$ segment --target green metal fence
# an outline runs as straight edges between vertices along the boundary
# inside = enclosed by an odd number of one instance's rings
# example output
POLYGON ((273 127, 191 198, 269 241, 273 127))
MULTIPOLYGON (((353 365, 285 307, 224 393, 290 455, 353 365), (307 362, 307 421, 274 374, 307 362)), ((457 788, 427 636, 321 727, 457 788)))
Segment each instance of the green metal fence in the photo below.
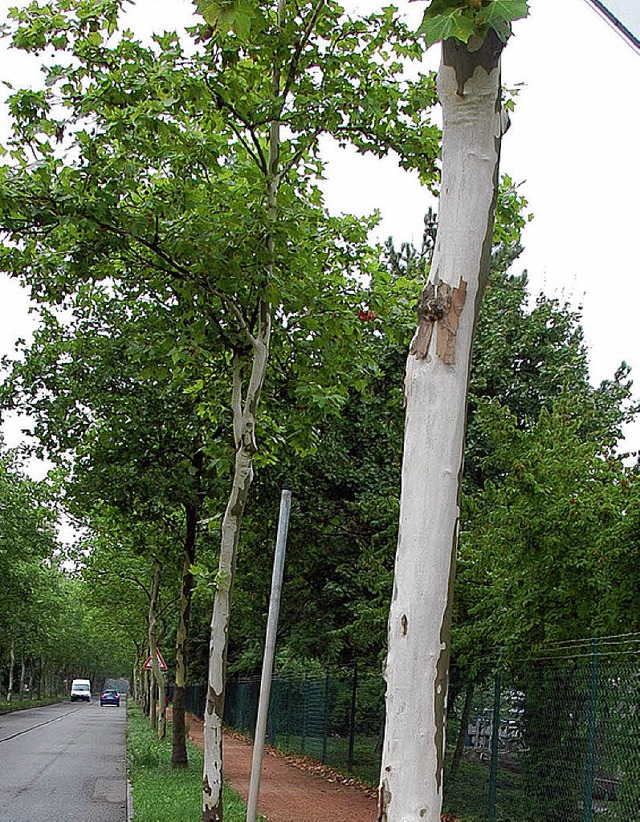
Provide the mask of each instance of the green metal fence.
MULTIPOLYGON (((379 674, 361 673, 355 667, 297 676, 275 676, 272 685, 267 731, 267 742, 287 752, 302 755, 375 784, 378 778, 384 703, 384 682, 379 674)), ((228 682, 225 703, 225 725, 252 736, 255 726, 260 684, 258 678, 236 678, 228 682)))
MULTIPOLYGON (((640 635, 558 644, 533 657, 499 670, 475 687, 467 716, 462 709, 462 695, 450 711, 448 733, 449 745, 444 792, 444 809, 461 822, 593 822, 601 819, 616 822, 640 821, 640 635), (460 765, 451 767, 453 750, 459 731, 464 741, 460 765)), ((350 668, 292 676, 275 675, 272 688, 266 741, 286 752, 303 755, 375 786, 378 782, 384 715, 384 682, 379 674, 350 668)), ((255 728, 259 691, 259 678, 232 678, 226 687, 225 724, 251 736, 255 728)), ((192 712, 203 714, 204 686, 188 688, 187 703, 192 712)))
POLYGON ((533 657, 496 672, 490 680, 476 690, 466 727, 464 757, 458 773, 445 780, 446 807, 461 818, 497 822, 591 822, 597 819, 631 822, 640 819, 640 635, 558 644, 533 657))

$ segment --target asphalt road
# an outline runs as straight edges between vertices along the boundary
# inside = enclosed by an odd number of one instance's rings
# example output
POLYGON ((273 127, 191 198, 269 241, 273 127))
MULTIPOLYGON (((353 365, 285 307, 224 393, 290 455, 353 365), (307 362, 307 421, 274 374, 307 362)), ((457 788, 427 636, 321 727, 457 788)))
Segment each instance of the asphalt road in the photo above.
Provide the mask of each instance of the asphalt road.
POLYGON ((124 702, 120 708, 99 706, 99 700, 94 698, 91 703, 64 703, 0 715, 0 822, 126 822, 125 719, 126 713, 124 702))

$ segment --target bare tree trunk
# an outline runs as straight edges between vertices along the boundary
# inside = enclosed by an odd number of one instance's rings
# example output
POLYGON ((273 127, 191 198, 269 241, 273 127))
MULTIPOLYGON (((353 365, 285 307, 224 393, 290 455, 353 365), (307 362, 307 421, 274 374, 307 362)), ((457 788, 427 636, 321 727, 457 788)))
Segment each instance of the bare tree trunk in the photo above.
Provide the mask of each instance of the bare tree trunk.
POLYGON ((144 643, 134 643, 136 648, 131 680, 131 695, 136 703, 145 711, 144 700, 144 691, 143 676, 144 672, 142 666, 145 658, 144 656, 145 648, 144 643))
POLYGON ((20 676, 19 685, 19 698, 21 701, 24 697, 26 680, 26 666, 24 652, 21 656, 20 676))
MULTIPOLYGON (((256 416, 268 361, 272 322, 271 305, 262 297, 259 303, 257 335, 244 326, 245 335, 251 344, 249 381, 244 399, 242 395, 244 357, 237 351, 234 360, 234 378, 232 399, 234 436, 236 455, 232 487, 223 518, 217 582, 211 624, 208 685, 203 731, 204 741, 204 760, 202 822, 223 822, 222 791, 222 734, 230 610, 240 528, 253 475, 253 459, 257 449, 255 434, 256 416)), ((275 118, 270 124, 267 172, 267 209, 269 220, 274 228, 277 218, 277 195, 279 186, 280 122, 275 118)), ((269 280, 273 278, 275 249, 273 231, 269 230, 266 242, 270 253, 269 280)), ((275 98, 281 94, 280 64, 273 66, 272 85, 275 98)), ((278 25, 282 26, 286 0, 277 0, 278 25)))
POLYGON ((443 110, 443 166, 438 229, 429 277, 418 304, 419 324, 408 355, 405 389, 406 411, 399 536, 388 634, 386 724, 380 781, 379 822, 440 822, 452 597, 458 530, 460 481, 462 475, 467 393, 473 332, 489 268, 502 126, 500 103, 500 42, 492 31, 476 52, 456 40, 444 41, 437 86, 443 110))
POLYGON ((39 669, 38 692, 38 698, 42 699, 45 695, 46 660, 41 657, 39 659, 39 669))
POLYGON ((164 677, 159 667, 157 637, 158 602, 161 580, 161 562, 156 559, 151 587, 148 618, 148 634, 150 653, 152 664, 151 691, 151 710, 150 719, 152 728, 157 728, 159 738, 163 739, 166 733, 166 707, 164 677), (156 705, 156 689, 158 693, 159 711, 156 705))
POLYGON ((254 438, 255 416, 266 370, 271 327, 270 306, 263 302, 261 308, 261 324, 259 337, 255 338, 251 361, 251 373, 246 399, 243 405, 241 396, 242 376, 242 361, 237 357, 234 372, 233 406, 234 410, 234 434, 237 448, 232 489, 223 519, 217 583, 211 623, 208 687, 203 729, 204 741, 203 805, 202 822, 222 822, 222 728, 229 624, 232 592, 241 522, 253 476, 253 457, 257 449, 254 438))
POLYGON ((166 735, 166 709, 167 705, 166 694, 166 685, 164 673, 159 668, 158 673, 158 726, 157 730, 159 739, 165 739, 166 735))
POLYGON ((185 703, 185 692, 187 680, 187 641, 188 641, 193 580, 191 570, 195 557, 195 551, 198 507, 191 505, 185 507, 186 525, 179 620, 176 636, 176 662, 175 687, 173 696, 172 757, 172 768, 184 767, 188 765, 186 742, 185 703))
POLYGON ((12 640, 10 645, 9 668, 9 673, 7 695, 7 702, 11 701, 13 693, 14 672, 15 660, 15 640, 12 640))
POLYGON ((35 661, 33 657, 29 657, 29 678, 28 680, 29 698, 33 700, 33 693, 34 671, 34 665, 35 661))
POLYGON ((147 670, 143 670, 141 686, 142 690, 143 706, 143 711, 147 717, 151 718, 151 677, 147 670))
POLYGON ((157 685, 152 673, 151 674, 148 681, 149 703, 149 720, 151 729, 157 731, 158 722, 157 721, 157 685))

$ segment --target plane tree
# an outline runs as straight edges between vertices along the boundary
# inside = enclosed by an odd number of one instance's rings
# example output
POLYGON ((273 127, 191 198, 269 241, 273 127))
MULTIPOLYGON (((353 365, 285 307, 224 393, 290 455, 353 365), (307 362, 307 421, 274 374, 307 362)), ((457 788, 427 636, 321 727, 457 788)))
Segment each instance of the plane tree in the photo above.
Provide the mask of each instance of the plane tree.
POLYGON ((442 173, 437 234, 427 281, 418 302, 418 327, 410 346, 405 383, 406 411, 399 535, 388 631, 386 721, 380 780, 379 815, 381 822, 421 818, 436 822, 441 813, 446 699, 447 695, 455 557, 457 544, 468 383, 474 327, 488 276, 492 246, 501 138, 506 128, 500 81, 500 57, 511 30, 511 21, 527 14, 525 0, 433 0, 426 9, 422 30, 428 42, 443 41, 437 88, 443 113, 442 173))

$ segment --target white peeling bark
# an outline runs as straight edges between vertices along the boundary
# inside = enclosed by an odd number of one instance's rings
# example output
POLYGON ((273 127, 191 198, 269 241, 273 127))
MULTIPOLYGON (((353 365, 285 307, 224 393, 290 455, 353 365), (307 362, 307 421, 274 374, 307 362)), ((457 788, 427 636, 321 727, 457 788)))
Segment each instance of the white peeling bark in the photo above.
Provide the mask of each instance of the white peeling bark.
POLYGON ((499 63, 501 44, 491 33, 481 48, 473 53, 456 41, 445 41, 438 79, 438 91, 443 110, 443 168, 437 237, 429 277, 418 305, 419 325, 408 356, 405 387, 406 411, 399 536, 388 630, 386 721, 380 784, 379 822, 439 822, 441 812, 445 714, 450 636, 450 616, 457 536, 469 368, 476 315, 489 268, 501 131, 499 63))
MULTIPOLYGON (((223 766, 222 745, 222 728, 226 679, 226 669, 232 592, 241 524, 249 491, 253 478, 253 459, 257 449, 255 434, 256 417, 267 368, 272 325, 272 311, 270 303, 263 296, 259 303, 258 333, 254 336, 247 327, 240 311, 235 312, 241 328, 251 345, 249 379, 243 401, 243 362, 238 353, 234 359, 234 377, 232 395, 233 424, 236 454, 232 487, 223 518, 218 576, 211 623, 207 700, 203 728, 204 753, 202 822, 223 822, 222 787, 223 766)), ((271 227, 266 238, 271 260, 268 270, 268 279, 273 280, 275 251, 273 228, 278 218, 277 199, 280 180, 279 164, 280 148, 280 120, 276 118, 269 123, 269 150, 266 179, 267 213, 271 227)), ((281 65, 277 62, 273 64, 272 87, 275 98, 281 93, 281 65)), ((276 0, 278 28, 283 25, 286 0, 276 0)))
POLYGON ((249 490, 253 477, 253 457, 257 450, 254 437, 257 408, 267 366, 271 325, 270 305, 263 301, 261 311, 260 335, 253 340, 250 377, 246 400, 242 403, 242 361, 236 357, 232 398, 236 455, 232 488, 223 519, 219 562, 211 624, 209 659, 208 687, 203 729, 204 749, 203 794, 202 822, 220 822, 223 818, 222 793, 222 730, 229 626, 233 583, 241 523, 249 490))
POLYGON ((152 661, 152 671, 150 701, 151 711, 150 715, 151 727, 156 728, 160 739, 164 739, 166 732, 166 705, 164 677, 159 665, 157 625, 158 621, 158 603, 161 581, 161 562, 156 559, 150 594, 148 618, 148 635, 150 654, 152 661), (156 702, 156 693, 158 693, 158 702, 156 702))

